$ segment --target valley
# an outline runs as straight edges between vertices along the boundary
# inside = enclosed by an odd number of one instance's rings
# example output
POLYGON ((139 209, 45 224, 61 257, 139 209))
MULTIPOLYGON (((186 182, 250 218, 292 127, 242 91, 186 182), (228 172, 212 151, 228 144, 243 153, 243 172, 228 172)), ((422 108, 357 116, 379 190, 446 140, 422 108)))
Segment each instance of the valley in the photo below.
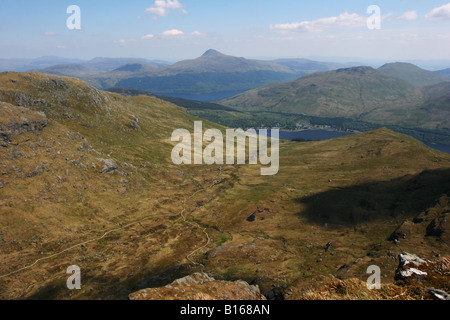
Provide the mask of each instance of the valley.
POLYGON ((17 308, 17 303, 112 301, 113 308, 98 307, 99 317, 118 316, 118 309, 144 312, 169 318, 257 316, 280 320, 293 314, 320 314, 360 316, 348 301, 393 301, 394 308, 385 315, 401 318, 417 316, 425 301, 450 301, 450 32, 450 1, 381 1, 375 4, 358 1, 205 1, 183 0, 120 1, 2 1, 0 10, 0 303, 18 317, 27 311, 48 315, 46 303, 30 308, 17 308), (415 301, 405 307, 394 301, 415 301))
MULTIPOLYGON (((219 281, 243 280, 252 285, 257 285, 262 295, 270 299, 310 299, 332 280, 365 282, 368 265, 381 266, 383 283, 390 289, 381 296, 366 293, 370 299, 391 299, 405 288, 394 282, 398 254, 407 251, 430 260, 449 256, 449 226, 446 219, 449 209, 450 155, 429 148, 413 138, 384 128, 324 141, 280 141, 280 170, 276 176, 260 176, 260 165, 174 165, 169 158, 174 144, 170 139, 173 130, 183 127, 194 133, 194 121, 200 120, 179 106, 149 95, 126 96, 99 90, 78 79, 35 73, 0 73, 1 138, 0 215, 0 299, 124 299, 140 289, 162 287, 180 278, 205 271, 219 281), (82 271, 82 290, 70 291, 66 286, 66 268, 76 264, 82 271)), ((408 291, 404 298, 417 299, 428 295, 423 286, 416 284, 416 289, 408 291)), ((204 120, 203 129, 215 128, 225 132, 226 127, 204 120)), ((228 112, 216 104, 206 104, 209 111, 228 112)), ((448 284, 441 282, 433 285, 448 291, 448 284)), ((205 104, 193 104, 201 109, 205 104)))

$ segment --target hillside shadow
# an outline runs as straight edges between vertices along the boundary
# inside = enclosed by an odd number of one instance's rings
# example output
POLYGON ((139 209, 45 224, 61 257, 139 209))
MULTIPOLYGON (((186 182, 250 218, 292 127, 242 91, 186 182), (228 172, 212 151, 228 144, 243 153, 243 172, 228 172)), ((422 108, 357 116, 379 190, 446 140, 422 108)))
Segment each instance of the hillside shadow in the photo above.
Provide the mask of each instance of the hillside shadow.
MULTIPOLYGON (((119 280, 116 274, 105 274, 93 277, 88 274, 82 274, 82 285, 83 289, 88 288, 93 288, 84 291, 83 299, 92 300, 100 299, 113 300, 128 300, 128 295, 142 289, 162 287, 167 285, 178 279, 182 278, 197 272, 201 272, 200 268, 192 265, 184 264, 172 267, 161 271, 152 271, 133 276, 126 280, 119 280)), ((71 293, 75 293, 75 300, 77 291, 75 289, 73 292, 66 287, 66 275, 61 273, 61 278, 52 281, 41 286, 31 295, 26 298, 26 300, 45 300, 72 299, 71 293)))
MULTIPOLYGON (((221 275, 204 270, 198 265, 181 264, 177 266, 171 267, 160 272, 155 271, 136 275, 130 277, 126 280, 118 280, 120 276, 116 274, 109 274, 105 273, 98 276, 82 275, 82 289, 81 296, 77 296, 77 290, 69 290, 66 285, 66 274, 62 273, 59 278, 42 285, 31 295, 27 296, 24 300, 40 301, 55 300, 129 300, 129 295, 143 289, 148 289, 164 287, 175 281, 194 274, 194 273, 205 272, 219 281, 245 281, 252 285, 258 285, 263 295, 267 296, 271 294, 273 300, 284 300, 282 292, 285 288, 277 282, 277 286, 273 282, 265 283, 259 283, 260 280, 268 281, 271 279, 264 277, 237 278, 221 275)), ((168 296, 161 299, 168 299, 171 297, 168 296)))
POLYGON ((434 204, 444 194, 450 194, 450 168, 425 171, 415 176, 411 175, 388 181, 370 183, 335 189, 310 196, 296 199, 300 203, 306 205, 306 209, 298 214, 305 217, 313 223, 324 224, 346 225, 350 226, 371 221, 393 218, 407 218, 414 217, 434 204))

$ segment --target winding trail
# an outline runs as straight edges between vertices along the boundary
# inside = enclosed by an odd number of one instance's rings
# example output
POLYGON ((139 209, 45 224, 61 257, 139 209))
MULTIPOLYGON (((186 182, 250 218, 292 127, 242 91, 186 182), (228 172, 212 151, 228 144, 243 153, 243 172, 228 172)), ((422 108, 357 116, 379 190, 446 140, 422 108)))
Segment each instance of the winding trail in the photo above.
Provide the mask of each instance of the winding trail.
MULTIPOLYGON (((2 279, 13 275, 32 268, 39 263, 59 256, 64 253, 91 243, 94 242, 99 241, 111 234, 131 227, 139 224, 143 222, 156 217, 163 216, 162 214, 156 215, 149 216, 139 220, 120 227, 105 232, 102 236, 86 241, 76 244, 72 246, 54 254, 38 259, 33 263, 4 275, 0 275, 0 279, 2 279)), ((211 243, 211 239, 206 229, 202 227, 198 224, 194 222, 188 220, 184 214, 186 211, 186 203, 191 199, 201 192, 206 191, 212 188, 222 182, 221 176, 221 172, 220 170, 219 180, 214 180, 213 184, 207 188, 198 190, 188 197, 183 201, 183 208, 179 215, 183 220, 186 223, 202 230, 206 237, 207 241, 202 247, 198 248, 189 254, 186 258, 188 261, 195 265, 200 265, 203 269, 205 265, 193 261, 190 257, 197 253, 199 251, 207 247, 211 243)))
POLYGON ((186 199, 183 204, 183 209, 180 213, 180 215, 184 222, 201 230, 205 235, 207 240, 205 244, 191 252, 190 254, 186 256, 186 259, 194 265, 200 265, 204 270, 205 266, 203 264, 196 262, 190 258, 193 256, 198 252, 209 246, 211 242, 211 238, 208 232, 207 233, 207 229, 192 221, 187 220, 186 216, 184 214, 186 210, 186 202, 202 191, 206 191, 221 183, 223 181, 221 178, 221 172, 220 170, 219 179, 214 181, 212 185, 206 189, 202 190, 199 190, 186 199))

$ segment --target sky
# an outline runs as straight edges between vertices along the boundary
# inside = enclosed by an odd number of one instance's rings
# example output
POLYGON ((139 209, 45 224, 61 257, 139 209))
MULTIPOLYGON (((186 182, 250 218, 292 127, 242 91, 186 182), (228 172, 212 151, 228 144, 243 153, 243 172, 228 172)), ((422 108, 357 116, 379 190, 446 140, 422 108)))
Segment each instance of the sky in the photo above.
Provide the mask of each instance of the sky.
POLYGON ((450 60, 450 0, 407 1, 363 0, 316 0, 312 1, 290 0, 132 0, 125 1, 111 0, 0 0, 0 58, 34 58, 42 56, 57 56, 71 58, 90 59, 96 57, 132 57, 173 61, 198 57, 205 51, 212 48, 230 55, 253 58, 308 57, 355 57, 384 60, 450 60), (74 12, 66 13, 71 4, 80 8, 80 29, 68 29, 67 20, 74 12), (378 11, 367 11, 372 4, 380 9, 380 28, 375 28, 378 11))

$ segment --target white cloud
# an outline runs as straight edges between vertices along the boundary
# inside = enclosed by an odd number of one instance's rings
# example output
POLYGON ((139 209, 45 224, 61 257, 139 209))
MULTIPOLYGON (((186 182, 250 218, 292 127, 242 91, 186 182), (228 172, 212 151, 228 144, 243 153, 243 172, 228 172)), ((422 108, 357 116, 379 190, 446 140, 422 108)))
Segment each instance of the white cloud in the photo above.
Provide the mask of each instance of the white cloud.
POLYGON ((450 3, 449 3, 439 7, 435 8, 426 15, 426 19, 441 19, 445 20, 450 19, 450 3))
POLYGON ((46 36, 54 36, 57 34, 54 32, 43 32, 42 34, 46 36))
POLYGON ((145 12, 148 12, 155 15, 160 16, 162 17, 167 15, 168 14, 170 10, 175 9, 181 10, 184 14, 188 12, 185 10, 183 5, 177 0, 155 0, 153 6, 146 9, 145 12))
POLYGON ((197 37, 204 37, 206 34, 203 33, 196 30, 197 31, 192 31, 194 32, 190 33, 190 36, 197 37))
POLYGON ((133 43, 138 41, 138 40, 133 38, 131 39, 125 39, 115 40, 114 43, 121 44, 119 45, 124 46, 130 43, 133 43))
POLYGON ((417 11, 408 11, 403 14, 403 15, 399 17, 399 19, 409 21, 416 20, 418 17, 417 11))
POLYGON ((367 17, 361 16, 355 13, 351 14, 346 11, 338 16, 318 19, 313 21, 305 21, 292 23, 280 24, 275 24, 270 26, 270 29, 285 33, 293 31, 304 32, 323 32, 327 28, 343 27, 346 28, 362 27, 366 26, 367 17))
POLYGON ((152 34, 148 34, 143 36, 140 38, 143 40, 148 40, 154 38, 154 35, 152 34))
POLYGON ((171 37, 176 36, 180 36, 184 35, 184 32, 180 30, 176 29, 172 29, 170 30, 165 31, 161 34, 164 36, 171 37))

